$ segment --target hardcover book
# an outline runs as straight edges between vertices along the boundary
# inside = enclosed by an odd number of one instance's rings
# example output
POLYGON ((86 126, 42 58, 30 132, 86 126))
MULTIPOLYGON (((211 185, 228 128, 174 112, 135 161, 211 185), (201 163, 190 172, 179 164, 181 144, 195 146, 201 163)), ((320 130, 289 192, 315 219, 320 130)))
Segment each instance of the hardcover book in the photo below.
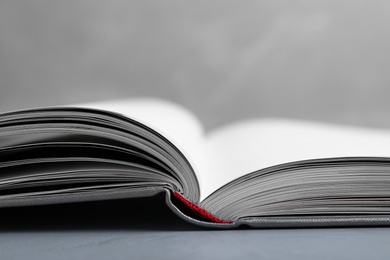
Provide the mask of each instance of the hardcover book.
POLYGON ((145 197, 164 193, 167 206, 180 217, 196 225, 219 228, 231 228, 243 225, 254 227, 364 226, 390 225, 390 131, 284 119, 257 119, 238 122, 205 132, 199 120, 183 107, 166 101, 154 99, 133 99, 68 106, 38 108, 4 113, 0 115, 0 207, 15 207, 145 197))

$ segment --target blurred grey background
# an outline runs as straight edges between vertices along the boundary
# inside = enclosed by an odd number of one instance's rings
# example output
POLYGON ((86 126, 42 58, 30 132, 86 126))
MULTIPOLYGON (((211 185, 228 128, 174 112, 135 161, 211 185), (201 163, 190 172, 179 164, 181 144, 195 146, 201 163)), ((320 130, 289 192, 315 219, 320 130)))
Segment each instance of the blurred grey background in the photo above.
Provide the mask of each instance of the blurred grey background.
MULTIPOLYGON (((109 99, 151 96, 174 101, 192 110, 209 129, 237 120, 256 117, 287 117, 356 125, 390 128, 390 15, 390 1, 382 0, 300 0, 238 1, 220 0, 137 0, 131 1, 101 0, 0 0, 0 112, 39 106, 69 104, 109 99)), ((55 210, 41 219, 41 212, 20 214, 20 219, 26 216, 27 227, 16 220, 17 227, 9 226, 9 222, 3 222, 0 258, 17 259, 108 259, 114 255, 119 258, 201 259, 205 258, 286 259, 330 259, 334 258, 355 259, 387 259, 389 254, 389 229, 302 229, 210 231, 194 230, 173 218, 171 222, 161 221, 161 215, 151 214, 156 221, 143 226, 127 220, 127 216, 134 213, 121 214, 126 207, 99 216, 100 207, 85 216, 76 210, 64 215, 64 223, 53 216, 55 210), (98 216, 91 224, 91 217, 96 211, 98 216)), ((141 210, 140 219, 145 218, 141 210)))
POLYGON ((264 1, 236 1, 218 0, 196 1, 168 0, 103 1, 1 0, 0 5, 0 111, 40 106, 75 103, 120 98, 131 98, 141 96, 161 97, 184 105, 197 114, 208 129, 241 119, 256 117, 288 117, 367 126, 390 127, 390 121, 387 116, 390 111, 389 97, 390 93, 390 1, 347 1, 313 0, 291 1, 276 0, 264 1))

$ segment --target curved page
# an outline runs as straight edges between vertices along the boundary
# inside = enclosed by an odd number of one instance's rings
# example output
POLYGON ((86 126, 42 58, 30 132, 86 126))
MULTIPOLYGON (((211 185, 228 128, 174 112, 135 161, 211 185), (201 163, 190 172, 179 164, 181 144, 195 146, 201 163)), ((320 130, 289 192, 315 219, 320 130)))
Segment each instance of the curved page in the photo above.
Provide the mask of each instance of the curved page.
POLYGON ((150 127, 164 136, 171 142, 184 154, 191 164, 195 171, 196 177, 202 187, 202 181, 200 176, 200 172, 205 171, 204 148, 204 137, 202 125, 194 115, 183 107, 174 104, 170 102, 151 98, 138 98, 136 99, 117 100, 74 105, 80 107, 91 108, 115 112, 136 120, 150 127))

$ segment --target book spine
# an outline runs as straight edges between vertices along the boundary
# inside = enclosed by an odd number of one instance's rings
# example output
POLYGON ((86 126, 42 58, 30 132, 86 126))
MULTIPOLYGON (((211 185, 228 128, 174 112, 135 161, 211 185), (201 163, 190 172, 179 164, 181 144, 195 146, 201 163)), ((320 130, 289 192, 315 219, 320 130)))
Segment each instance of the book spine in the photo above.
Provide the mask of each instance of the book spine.
POLYGON ((179 192, 175 191, 173 193, 175 197, 192 210, 196 213, 208 220, 216 223, 227 224, 232 224, 232 222, 230 221, 224 220, 215 216, 209 212, 183 197, 179 192))

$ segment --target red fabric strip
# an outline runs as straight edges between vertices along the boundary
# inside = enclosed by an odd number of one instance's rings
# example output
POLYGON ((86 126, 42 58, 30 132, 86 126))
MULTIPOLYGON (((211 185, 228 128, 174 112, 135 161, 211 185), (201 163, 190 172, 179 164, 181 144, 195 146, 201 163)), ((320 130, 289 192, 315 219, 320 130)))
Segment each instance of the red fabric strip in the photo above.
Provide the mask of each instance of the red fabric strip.
POLYGON ((188 200, 179 193, 180 192, 174 191, 173 193, 176 198, 177 198, 188 207, 194 211, 195 212, 209 220, 216 223, 231 224, 232 222, 221 219, 213 215, 204 209, 195 204, 188 200))

